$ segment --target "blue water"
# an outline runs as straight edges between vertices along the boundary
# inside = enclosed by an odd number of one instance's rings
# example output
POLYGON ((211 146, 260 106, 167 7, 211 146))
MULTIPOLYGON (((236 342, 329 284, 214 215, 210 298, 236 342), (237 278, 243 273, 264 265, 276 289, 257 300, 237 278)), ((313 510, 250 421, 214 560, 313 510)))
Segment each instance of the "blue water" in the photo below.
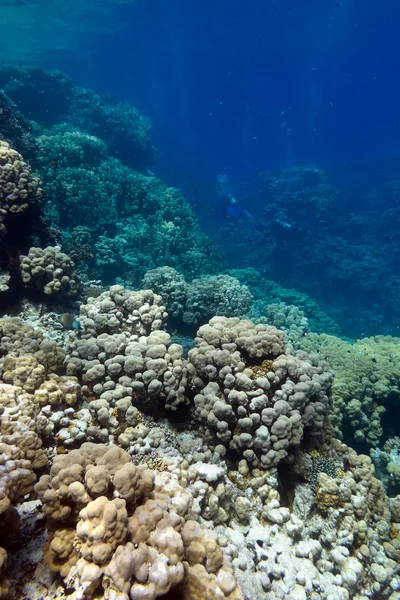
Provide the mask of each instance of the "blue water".
POLYGON ((400 59, 398 36, 400 5, 395 2, 318 1, 238 0, 229 1, 139 0, 132 2, 79 2, 79 12, 67 11, 57 1, 47 13, 36 0, 35 7, 39 33, 34 39, 12 36, 12 26, 30 18, 25 3, 5 2, 0 11, 8 11, 8 34, 0 57, 8 62, 22 58, 33 64, 65 71, 78 85, 111 95, 116 101, 127 100, 152 121, 154 145, 160 149, 160 158, 153 171, 168 184, 179 188, 194 208, 204 231, 213 237, 222 253, 225 268, 252 266, 280 285, 309 294, 341 325, 343 334, 353 336, 388 333, 396 335, 399 321, 400 275, 398 269, 400 210, 400 146, 400 109, 397 76, 400 59), (218 173, 228 173, 230 193, 251 219, 238 218, 222 208, 216 188, 218 173), (321 174, 320 188, 304 183, 293 169, 306 167, 321 174), (278 185, 273 194, 265 179, 278 185))
POLYGON ((212 187, 218 170, 226 166, 234 173, 237 186, 250 185, 259 169, 271 170, 311 163, 327 170, 334 181, 356 192, 398 176, 399 166, 393 159, 399 156, 398 93, 395 79, 400 60, 397 33, 400 6, 394 2, 318 1, 284 2, 241 0, 193 3, 182 1, 141 0, 119 8, 121 23, 127 26, 113 35, 101 37, 84 57, 75 52, 45 62, 67 72, 80 84, 130 101, 153 121, 155 143, 160 147, 163 158, 161 170, 176 185, 212 187))

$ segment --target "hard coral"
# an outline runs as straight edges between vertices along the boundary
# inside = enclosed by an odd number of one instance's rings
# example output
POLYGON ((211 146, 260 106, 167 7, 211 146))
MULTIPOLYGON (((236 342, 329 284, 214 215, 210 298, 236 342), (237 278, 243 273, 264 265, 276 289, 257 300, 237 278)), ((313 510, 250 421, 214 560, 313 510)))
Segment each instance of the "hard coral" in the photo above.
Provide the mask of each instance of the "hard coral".
POLYGON ((29 251, 28 256, 21 256, 21 273, 22 279, 26 287, 34 289, 46 295, 63 295, 72 297, 78 295, 80 283, 79 278, 75 270, 75 266, 70 257, 62 252, 59 246, 52 247, 50 246, 44 249, 32 247, 29 251))
POLYGON ((41 202, 43 194, 40 180, 36 177, 32 175, 31 167, 26 163, 18 152, 10 147, 8 143, 0 140, 0 236, 5 235, 7 231, 4 223, 8 215, 13 214, 23 213, 33 206, 39 206, 41 202))
POLYGON ((266 468, 276 465, 287 456, 291 448, 299 445, 306 430, 317 443, 323 439, 326 431, 329 406, 329 398, 332 376, 326 364, 301 352, 293 354, 285 353, 283 333, 273 327, 255 325, 249 321, 216 317, 208 324, 201 327, 196 338, 196 348, 189 352, 189 360, 196 370, 194 382, 199 391, 195 398, 196 411, 200 418, 219 441, 238 452, 253 466, 259 464, 266 468), (261 365, 271 366, 271 370, 256 378, 252 367, 256 360, 261 365), (272 363, 264 363, 266 358, 272 363))
POLYGON ((198 565, 205 565, 201 577, 212 583, 216 597, 231 599, 241 598, 240 594, 231 596, 237 585, 229 564, 216 540, 197 523, 189 521, 184 525, 184 518, 188 515, 193 499, 190 493, 182 488, 177 478, 168 473, 158 474, 147 469, 145 464, 136 466, 129 462, 129 456, 118 448, 86 443, 80 449, 56 458, 49 475, 43 475, 35 487, 49 521, 50 539, 45 549, 45 557, 51 569, 60 573, 75 591, 72 597, 76 599, 89 596, 102 589, 103 597, 109 599, 117 596, 122 600, 139 597, 145 600, 154 600, 179 584, 183 590, 183 597, 193 598, 185 571, 189 572, 198 565), (75 543, 70 541, 76 527, 75 543))
POLYGON ((311 334, 302 340, 301 347, 311 354, 318 353, 328 361, 335 374, 332 390, 332 422, 334 435, 340 439, 344 438, 346 431, 350 436, 348 442, 376 447, 382 435, 382 416, 393 404, 400 395, 400 339, 387 336, 377 336, 373 338, 364 338, 353 343, 325 334, 311 334))

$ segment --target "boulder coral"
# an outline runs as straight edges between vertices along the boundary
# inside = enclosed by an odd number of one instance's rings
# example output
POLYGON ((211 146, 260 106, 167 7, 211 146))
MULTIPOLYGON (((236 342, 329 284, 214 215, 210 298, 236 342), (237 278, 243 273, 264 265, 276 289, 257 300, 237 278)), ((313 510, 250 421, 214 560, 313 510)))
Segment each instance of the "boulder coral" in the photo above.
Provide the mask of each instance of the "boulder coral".
POLYGON ((61 295, 69 297, 77 296, 80 285, 80 281, 75 269, 74 263, 70 257, 61 251, 61 246, 42 248, 31 247, 27 256, 21 255, 21 272, 22 280, 25 286, 49 296, 56 295, 61 295))
POLYGON ((157 483, 158 475, 143 464, 137 467, 130 462, 129 455, 119 448, 86 443, 79 449, 55 458, 49 475, 42 476, 35 488, 43 504, 43 509, 48 519, 50 538, 45 548, 45 556, 50 568, 64 577, 68 585, 74 589, 73 599, 92 596, 100 588, 105 599, 117 597, 122 600, 139 597, 145 600, 153 600, 179 585, 184 598, 191 600, 198 597, 196 587, 209 588, 210 597, 231 600, 239 600, 243 598, 232 571, 230 561, 211 534, 192 518, 193 496, 181 486, 177 475, 168 474, 157 483), (197 586, 193 587, 192 578, 199 580, 197 586))
POLYGON ((7 232, 5 221, 10 214, 14 215, 26 212, 30 208, 40 206, 43 196, 43 191, 40 180, 32 174, 32 170, 29 164, 24 161, 22 156, 17 151, 12 149, 7 142, 0 141, 0 236, 4 236, 7 232))
POLYGON ((147 271, 141 283, 142 289, 151 289, 160 294, 170 316, 182 320, 185 324, 194 325, 204 324, 213 316, 235 317, 244 315, 249 311, 253 298, 247 287, 234 278, 228 275, 209 275, 194 279, 189 284, 179 272, 170 267, 160 267, 147 271))
MULTIPOLYGON (((226 600, 274 600, 278 598, 359 599, 376 597, 397 600, 400 556, 400 495, 389 499, 381 482, 375 476, 372 460, 332 438, 329 426, 332 374, 322 354, 293 349, 279 328, 234 317, 215 317, 200 328, 187 358, 164 330, 167 315, 161 297, 149 290, 135 292, 117 285, 81 306, 82 331, 71 331, 64 350, 45 337, 46 331, 37 331, 15 319, 0 319, 0 532, 7 530, 18 540, 18 504, 31 496, 34 487, 46 520, 47 539, 43 551, 45 563, 56 576, 47 593, 59 599, 68 588, 71 600, 87 600, 94 597, 152 600, 162 596, 196 600, 203 598, 226 600), (175 420, 167 419, 167 407, 175 409, 175 420)), ((1 536, 3 547, 0 551, 0 593, 4 598, 14 584, 13 555, 8 538, 1 536)), ((378 339, 368 342, 371 346, 382 344, 378 339)))
POLYGON ((195 386, 200 389, 194 400, 197 414, 218 441, 245 458, 253 466, 261 465, 265 468, 278 465, 281 460, 287 457, 291 449, 299 446, 306 433, 316 443, 324 441, 330 402, 330 391, 333 377, 324 361, 309 357, 305 352, 285 353, 284 334, 272 326, 255 325, 251 322, 234 318, 214 317, 208 324, 200 328, 195 341, 196 347, 189 352, 189 360, 196 372, 195 386))

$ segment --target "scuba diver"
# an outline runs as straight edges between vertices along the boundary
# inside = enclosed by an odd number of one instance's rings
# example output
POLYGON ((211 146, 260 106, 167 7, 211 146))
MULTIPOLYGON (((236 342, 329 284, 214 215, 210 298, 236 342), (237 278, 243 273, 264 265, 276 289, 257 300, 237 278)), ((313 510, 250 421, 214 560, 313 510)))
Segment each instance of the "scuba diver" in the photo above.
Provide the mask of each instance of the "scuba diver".
POLYGON ((238 221, 240 220, 249 222, 256 225, 256 219, 252 214, 241 206, 230 190, 230 182, 226 170, 223 170, 217 177, 217 197, 219 213, 221 218, 234 221, 238 221))

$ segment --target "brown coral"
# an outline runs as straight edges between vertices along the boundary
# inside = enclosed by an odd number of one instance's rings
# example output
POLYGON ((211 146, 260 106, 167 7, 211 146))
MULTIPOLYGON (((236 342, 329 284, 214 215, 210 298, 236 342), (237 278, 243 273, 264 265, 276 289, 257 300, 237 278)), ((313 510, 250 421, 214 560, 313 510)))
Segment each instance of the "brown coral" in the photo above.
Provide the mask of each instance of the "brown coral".
POLYGON ((68 255, 62 252, 59 246, 49 247, 44 249, 33 247, 29 250, 28 256, 21 256, 21 276, 25 286, 29 287, 48 295, 63 295, 71 297, 75 296, 79 293, 80 281, 76 272, 74 263, 68 255))
POLYGON ((16 151, 11 148, 8 143, 0 140, 0 236, 5 235, 7 231, 4 222, 9 214, 22 213, 28 210, 29 206, 40 205, 43 195, 40 179, 32 175, 31 167, 24 161, 22 156, 16 151))

